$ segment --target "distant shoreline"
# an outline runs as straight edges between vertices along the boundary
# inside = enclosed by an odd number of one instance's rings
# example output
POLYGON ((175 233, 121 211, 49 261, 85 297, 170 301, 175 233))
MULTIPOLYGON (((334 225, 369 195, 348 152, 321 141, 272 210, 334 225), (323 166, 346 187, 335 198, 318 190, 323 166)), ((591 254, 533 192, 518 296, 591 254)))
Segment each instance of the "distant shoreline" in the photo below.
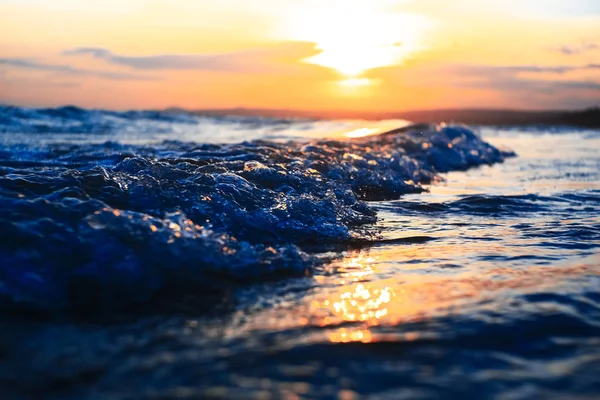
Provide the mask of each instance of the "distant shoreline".
MULTIPOLYGON (((318 111, 283 109, 249 108, 193 109, 174 107, 158 110, 127 110, 131 111, 147 111, 171 113, 187 113, 195 115, 216 116, 232 116, 282 118, 294 118, 323 120, 340 119, 378 120, 391 119, 400 119, 418 123, 461 123, 469 125, 492 126, 554 126, 575 127, 596 129, 600 128, 600 106, 576 110, 520 110, 498 109, 443 109, 399 111, 318 111)), ((64 110, 68 109, 71 113, 86 110, 77 106, 68 105, 55 107, 26 107, 14 105, 0 104, 0 108, 23 108, 64 110)), ((126 110, 118 111, 112 109, 103 111, 126 112, 126 110)))
POLYGON ((172 112, 188 112, 200 115, 222 116, 226 115, 255 116, 283 118, 341 119, 361 119, 370 120, 393 119, 403 119, 421 123, 461 123, 473 125, 513 126, 518 125, 523 126, 538 125, 569 126, 591 128, 600 128, 600 107, 579 110, 528 111, 491 109, 450 109, 385 112, 337 111, 307 111, 245 108, 189 110, 176 108, 172 108, 165 110, 172 112))

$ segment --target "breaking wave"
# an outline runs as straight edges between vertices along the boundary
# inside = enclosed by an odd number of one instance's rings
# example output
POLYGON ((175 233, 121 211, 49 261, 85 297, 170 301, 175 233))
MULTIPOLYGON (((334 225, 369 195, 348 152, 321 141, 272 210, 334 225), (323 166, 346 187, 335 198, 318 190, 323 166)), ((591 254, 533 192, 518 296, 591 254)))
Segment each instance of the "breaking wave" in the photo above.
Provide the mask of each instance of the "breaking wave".
POLYGON ((500 162, 512 154, 490 146, 469 129, 458 126, 416 126, 362 139, 280 143, 260 141, 216 145, 168 140, 153 144, 49 142, 41 146, 27 137, 32 133, 68 131, 91 134, 113 122, 112 130, 119 131, 119 120, 127 120, 128 129, 140 129, 137 122, 168 131, 177 136, 172 124, 194 124, 197 117, 153 112, 114 113, 70 108, 35 110, 3 107, 0 114, 0 128, 14 136, 0 145, 0 302, 4 307, 17 305, 45 309, 62 309, 92 304, 110 307, 145 301, 164 290, 180 290, 183 286, 210 293, 236 283, 308 274, 322 261, 321 256, 301 250, 306 246, 377 241, 379 235, 372 225, 378 220, 375 210, 364 201, 397 200, 402 194, 423 192, 423 185, 439 178, 438 173, 500 162), (107 124, 98 124, 97 115, 107 124))

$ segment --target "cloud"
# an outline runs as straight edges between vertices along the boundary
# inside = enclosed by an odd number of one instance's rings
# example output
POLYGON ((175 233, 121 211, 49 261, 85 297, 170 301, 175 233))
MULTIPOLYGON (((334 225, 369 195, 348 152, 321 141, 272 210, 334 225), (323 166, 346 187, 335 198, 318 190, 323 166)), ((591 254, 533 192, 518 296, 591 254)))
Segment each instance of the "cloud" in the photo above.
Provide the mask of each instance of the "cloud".
POLYGON ((56 86, 68 88, 75 87, 80 87, 82 83, 78 82, 59 82, 55 84, 57 85, 56 86))
POLYGON ((146 81, 153 80, 159 80, 162 78, 129 73, 122 73, 83 69, 74 67, 67 65, 61 65, 45 64, 31 59, 11 58, 0 58, 0 65, 18 68, 34 70, 55 72, 64 74, 84 76, 90 76, 112 80, 142 80, 146 81))
POLYGON ((564 80, 554 81, 516 78, 512 77, 506 77, 491 79, 486 81, 470 82, 458 82, 452 85, 454 86, 493 89, 499 91, 515 91, 533 93, 544 93, 549 94, 556 93, 560 93, 566 90, 589 91, 600 92, 600 82, 581 80, 564 80))
POLYGON ((561 74, 579 71, 586 71, 600 69, 600 64, 589 64, 578 66, 537 66, 533 65, 515 66, 483 66, 463 65, 453 66, 449 69, 457 78, 451 82, 451 86, 486 88, 501 91, 520 91, 544 93, 555 93, 568 90, 600 91, 600 82, 588 80, 542 79, 521 76, 523 73, 538 74, 550 73, 561 74))
POLYGON ((507 74, 512 75, 520 73, 549 73, 564 74, 570 72, 589 70, 600 69, 600 64, 586 64, 588 65, 574 66, 543 66, 531 65, 499 66, 473 65, 456 65, 450 68, 450 69, 460 73, 472 73, 484 75, 503 74, 507 74))
POLYGON ((596 98, 600 89, 600 83, 597 79, 587 78, 578 78, 570 79, 569 74, 600 70, 600 64, 540 66, 536 65, 506 65, 502 66, 463 64, 420 64, 409 68, 405 67, 391 67, 374 70, 369 74, 369 78, 380 79, 386 82, 408 88, 431 89, 451 88, 478 89, 494 93, 526 98, 527 96, 540 95, 540 104, 548 103, 550 99, 546 99, 548 94, 561 94, 557 98, 567 96, 586 98, 591 96, 596 98))
POLYGON ((566 45, 550 49, 560 53, 564 55, 577 55, 591 51, 595 50, 600 49, 600 45, 593 43, 586 43, 588 44, 576 45, 566 45))
MULTIPOLYGON (((139 56, 118 55, 107 49, 91 47, 78 48, 65 51, 63 55, 75 56, 86 55, 106 62, 139 70, 196 70, 247 73, 263 73, 298 72, 298 68, 306 68, 307 64, 299 65, 298 61, 317 55, 321 52, 314 43, 304 42, 286 42, 268 47, 236 52, 213 54, 171 54, 139 56)), ((324 68, 312 66, 314 68, 324 68)))
POLYGON ((14 88, 18 89, 35 88, 39 89, 43 87, 44 88, 62 88, 66 89, 73 88, 77 88, 82 86, 82 83, 78 82, 55 82, 51 80, 45 79, 39 79, 23 77, 12 77, 9 79, 4 79, 0 74, 0 85, 1 85, 7 88, 14 88))

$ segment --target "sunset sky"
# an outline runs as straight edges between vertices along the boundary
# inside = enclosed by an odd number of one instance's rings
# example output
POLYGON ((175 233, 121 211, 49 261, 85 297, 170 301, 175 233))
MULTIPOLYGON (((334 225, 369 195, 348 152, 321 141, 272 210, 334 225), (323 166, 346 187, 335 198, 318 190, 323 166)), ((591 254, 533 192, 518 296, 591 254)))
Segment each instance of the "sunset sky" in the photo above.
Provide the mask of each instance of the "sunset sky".
POLYGON ((92 1, 70 0, 0 0, 0 103, 30 106, 53 106, 71 104, 87 107, 116 109, 180 107, 193 108, 223 108, 238 107, 317 110, 401 111, 414 109, 481 107, 530 109, 587 107, 600 104, 600 0, 275 0, 112 0, 92 1))

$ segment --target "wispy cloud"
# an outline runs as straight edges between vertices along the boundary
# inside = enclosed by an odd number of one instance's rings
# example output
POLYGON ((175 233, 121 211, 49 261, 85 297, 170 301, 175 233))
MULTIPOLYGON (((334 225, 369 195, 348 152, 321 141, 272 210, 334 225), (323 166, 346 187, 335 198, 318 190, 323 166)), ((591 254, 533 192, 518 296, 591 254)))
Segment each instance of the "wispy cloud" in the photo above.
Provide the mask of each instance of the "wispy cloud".
POLYGON ((585 43, 587 44, 575 45, 566 45, 550 49, 560 53, 564 55, 577 55, 588 52, 600 49, 600 45, 593 43, 585 43))
POLYGON ((560 93, 566 90, 588 91, 592 91, 596 92, 600 91, 600 82, 584 80, 564 80, 554 81, 516 78, 512 76, 500 77, 483 81, 467 81, 455 82, 453 86, 490 89, 502 92, 507 91, 516 91, 530 93, 542 93, 549 94, 560 93))
POLYGON ((469 64, 433 64, 425 65, 421 64, 414 68, 394 67, 371 71, 370 77, 401 85, 408 88, 442 88, 446 87, 474 89, 478 89, 512 98, 527 98, 527 96, 536 96, 540 104, 548 104, 551 100, 559 102, 563 96, 581 97, 582 101, 589 102, 589 97, 597 97, 600 90, 600 81, 593 72, 600 70, 600 64, 568 65, 543 66, 539 65, 507 65, 501 66, 469 64), (551 96, 547 94, 558 94, 559 96, 551 96))
POLYGON ((159 80, 162 78, 130 73, 124 73, 103 71, 84 69, 66 65, 45 64, 32 59, 12 58, 0 58, 0 65, 3 65, 16 68, 54 72, 70 75, 89 76, 112 80, 141 80, 146 81, 155 80, 159 80))
POLYGON ((523 74, 545 74, 550 73, 563 75, 572 72, 596 70, 600 70, 600 64, 588 64, 579 66, 546 66, 526 65, 504 66, 457 65, 448 68, 457 78, 451 81, 451 86, 488 88, 500 91, 520 91, 546 93, 556 93, 566 90, 600 91, 600 82, 592 80, 546 79, 539 77, 523 76, 523 74))
POLYGON ((142 56, 130 56, 116 54, 109 50, 104 48, 86 47, 73 49, 65 51, 62 55, 86 55, 109 63, 140 70, 197 70, 248 73, 264 73, 283 72, 297 70, 299 66, 297 61, 320 54, 314 43, 302 42, 286 42, 278 45, 257 49, 236 52, 213 54, 169 54, 142 56))
POLYGON ((60 87, 71 88, 76 87, 80 87, 82 83, 78 82, 58 82, 56 85, 60 87))
POLYGON ((570 72, 600 69, 600 64, 585 64, 587 65, 571 66, 549 66, 527 65, 487 66, 489 65, 456 65, 450 68, 453 70, 460 73, 473 73, 485 75, 494 74, 508 74, 512 75, 522 73, 549 73, 564 74, 570 72))

